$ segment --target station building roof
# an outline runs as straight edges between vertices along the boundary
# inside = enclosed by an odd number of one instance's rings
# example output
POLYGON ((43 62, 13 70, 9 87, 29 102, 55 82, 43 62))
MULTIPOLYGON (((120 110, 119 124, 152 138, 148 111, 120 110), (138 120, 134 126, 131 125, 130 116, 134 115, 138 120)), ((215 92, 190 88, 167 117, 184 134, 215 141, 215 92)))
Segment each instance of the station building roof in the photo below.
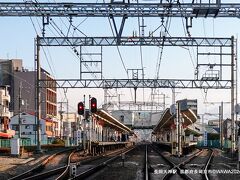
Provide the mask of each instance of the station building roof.
POLYGON ((201 136, 202 135, 201 131, 195 129, 191 126, 188 126, 185 131, 185 135, 188 135, 193 134, 195 136, 201 136))
MULTIPOLYGON (((171 114, 170 112, 170 108, 167 108, 162 115, 160 119, 157 124, 153 130, 153 134, 154 133, 160 132, 159 131, 164 129, 165 130, 170 130, 172 125, 173 127, 174 125, 174 119, 176 116, 175 114, 171 114)), ((184 120, 183 123, 184 126, 187 126, 197 121, 197 117, 195 113, 190 109, 186 109, 188 110, 181 111, 181 114, 184 120)))
POLYGON ((121 132, 128 133, 133 133, 132 130, 122 123, 120 122, 115 118, 107 112, 103 110, 98 110, 95 114, 94 112, 94 117, 95 117, 102 122, 102 123, 107 125, 108 126, 112 127, 112 128, 117 130, 121 132))

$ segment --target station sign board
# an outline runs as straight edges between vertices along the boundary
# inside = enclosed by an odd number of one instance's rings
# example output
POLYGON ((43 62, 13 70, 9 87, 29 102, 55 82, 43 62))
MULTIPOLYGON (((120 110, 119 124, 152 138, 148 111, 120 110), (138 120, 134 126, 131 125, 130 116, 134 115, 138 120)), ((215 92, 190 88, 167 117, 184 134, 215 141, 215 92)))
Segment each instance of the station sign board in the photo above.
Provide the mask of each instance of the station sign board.
POLYGON ((208 145, 207 139, 208 141, 208 135, 207 131, 204 131, 204 134, 203 139, 204 137, 203 141, 203 145, 206 146, 208 145))

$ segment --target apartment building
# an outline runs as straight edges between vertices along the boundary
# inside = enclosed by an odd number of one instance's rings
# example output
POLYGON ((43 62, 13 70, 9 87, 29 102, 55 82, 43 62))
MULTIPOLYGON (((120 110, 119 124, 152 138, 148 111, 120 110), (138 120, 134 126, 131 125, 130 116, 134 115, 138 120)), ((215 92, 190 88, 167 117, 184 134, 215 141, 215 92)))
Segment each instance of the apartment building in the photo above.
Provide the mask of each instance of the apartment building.
MULTIPOLYGON (((19 113, 19 111, 24 112, 31 112, 29 113, 35 112, 35 71, 30 71, 23 68, 23 64, 21 59, 0 59, 0 86, 9 86, 9 93, 12 100, 9 104, 9 110, 15 115, 19 113), (21 105, 19 107, 19 99, 21 96, 21 102, 20 100, 21 105)), ((57 95, 56 88, 41 88, 41 118, 48 118, 53 116, 57 116, 57 95)), ((54 78, 48 72, 41 68, 41 75, 42 79, 51 80, 55 82, 54 78)))
MULTIPOLYGON (((17 132, 16 133, 15 137, 18 138, 19 136, 19 126, 20 128, 20 137, 23 139, 27 139, 31 140, 31 144, 36 144, 37 128, 37 124, 36 119, 34 114, 31 114, 23 112, 24 113, 20 113, 20 116, 18 115, 13 116, 11 119, 10 125, 11 129, 15 130, 17 132), (20 123, 20 127, 19 125, 20 123)), ((49 119, 40 119, 41 139, 41 144, 46 144, 50 143, 57 137, 58 137, 59 132, 58 131, 58 122, 57 120, 48 118, 49 119)))
POLYGON ((11 138, 15 133, 14 131, 10 130, 9 125, 10 117, 11 115, 9 110, 10 96, 8 91, 8 87, 6 86, 0 86, 0 138, 11 138))
MULTIPOLYGON (((21 97, 23 104, 21 104, 21 109, 26 112, 34 112, 35 110, 35 71, 22 70, 24 71, 15 72, 14 87, 14 99, 18 99, 20 96, 20 90, 21 92, 21 97)), ((41 118, 45 119, 53 116, 57 116, 57 95, 56 88, 41 88, 40 91, 41 114, 41 118)), ((41 75, 42 79, 46 79, 54 81, 54 78, 46 71, 42 69, 41 71, 41 75)), ((14 105, 14 114, 18 114, 19 102, 18 100, 14 105)))
POLYGON ((15 72, 21 71, 22 69, 22 60, 20 59, 0 59, 0 86, 8 86, 9 93, 12 100, 9 104, 9 108, 10 112, 13 112, 14 108, 14 102, 15 104, 14 95, 14 82, 15 72))

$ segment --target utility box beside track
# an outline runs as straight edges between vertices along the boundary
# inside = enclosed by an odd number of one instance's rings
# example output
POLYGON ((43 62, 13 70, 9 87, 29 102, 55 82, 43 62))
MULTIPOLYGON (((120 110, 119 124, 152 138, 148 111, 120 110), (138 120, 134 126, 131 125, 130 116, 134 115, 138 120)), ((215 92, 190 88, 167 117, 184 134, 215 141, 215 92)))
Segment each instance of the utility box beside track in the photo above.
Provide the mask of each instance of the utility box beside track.
POLYGON ((77 169, 77 165, 75 163, 71 163, 73 164, 70 164, 70 177, 76 177, 77 169))

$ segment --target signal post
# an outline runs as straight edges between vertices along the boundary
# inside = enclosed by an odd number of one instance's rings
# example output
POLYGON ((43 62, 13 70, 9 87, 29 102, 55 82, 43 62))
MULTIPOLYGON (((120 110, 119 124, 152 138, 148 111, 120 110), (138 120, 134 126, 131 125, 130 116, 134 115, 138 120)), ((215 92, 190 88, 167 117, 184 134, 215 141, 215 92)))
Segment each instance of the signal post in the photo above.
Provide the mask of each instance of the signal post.
POLYGON ((85 107, 85 94, 84 97, 84 101, 78 103, 78 114, 83 116, 84 117, 83 122, 83 143, 82 141, 83 147, 85 153, 87 149, 89 154, 90 152, 91 154, 91 137, 92 125, 92 121, 91 123, 92 118, 89 119, 89 116, 92 117, 92 114, 97 112, 97 99, 89 95, 89 109, 91 110, 86 110, 85 107), (88 140, 86 143, 87 135, 86 126, 86 122, 88 119, 89 121, 88 129, 89 134, 88 136, 88 140))

